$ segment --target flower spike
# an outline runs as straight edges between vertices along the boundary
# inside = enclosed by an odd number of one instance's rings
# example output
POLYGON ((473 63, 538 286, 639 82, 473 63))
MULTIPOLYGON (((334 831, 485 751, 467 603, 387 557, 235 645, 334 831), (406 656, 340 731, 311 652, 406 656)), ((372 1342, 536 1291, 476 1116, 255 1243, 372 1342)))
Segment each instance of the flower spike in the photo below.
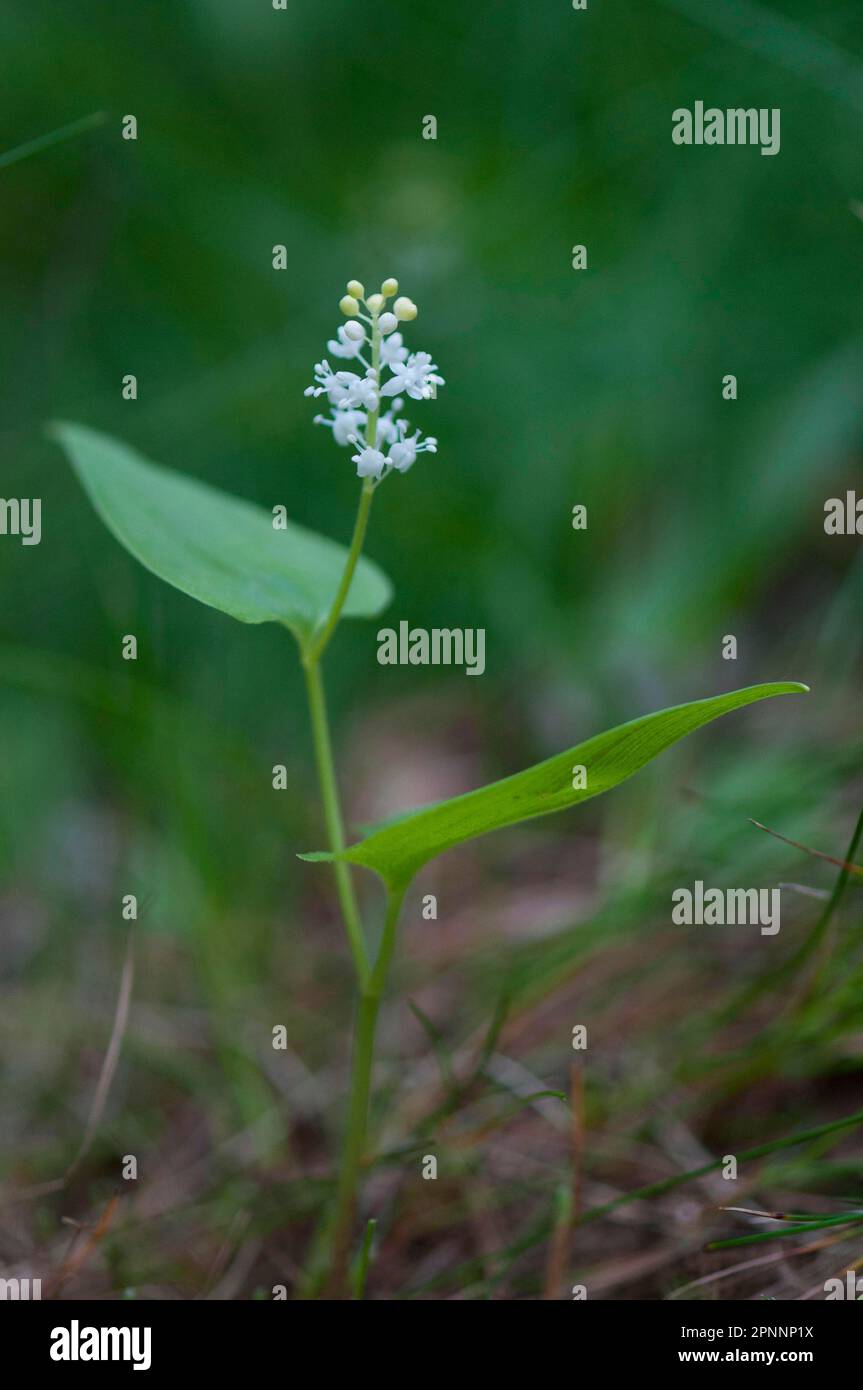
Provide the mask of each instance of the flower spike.
POLYGON ((408 420, 395 418, 403 408, 403 396, 418 401, 433 399, 444 380, 428 352, 409 352, 399 327, 417 318, 417 305, 405 295, 396 298, 390 310, 386 302, 398 294, 398 280, 385 278, 379 291, 366 296, 362 282, 351 279, 338 307, 349 322, 342 324, 327 345, 331 358, 359 362, 366 371, 334 370, 326 358, 314 366, 314 382, 304 393, 310 397, 326 396, 331 414, 315 416, 314 422, 330 428, 337 446, 353 445, 356 451, 351 456, 360 478, 371 479, 374 487, 393 472, 405 473, 411 468, 420 453, 436 453, 438 440, 416 431, 411 435, 408 420), (390 408, 380 413, 385 398, 390 408), (370 326, 367 331, 359 319, 370 326))

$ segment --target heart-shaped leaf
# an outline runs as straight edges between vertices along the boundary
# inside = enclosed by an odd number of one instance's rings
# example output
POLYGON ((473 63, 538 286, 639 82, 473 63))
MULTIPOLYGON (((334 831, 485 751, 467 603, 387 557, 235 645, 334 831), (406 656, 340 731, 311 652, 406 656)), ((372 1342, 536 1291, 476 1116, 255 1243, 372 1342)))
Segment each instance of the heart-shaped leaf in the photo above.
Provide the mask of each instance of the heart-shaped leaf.
POLYGON ((528 769, 474 791, 403 816, 381 827, 336 857, 328 853, 307 854, 300 857, 315 860, 339 859, 375 870, 393 890, 401 890, 427 861, 449 848, 493 831, 571 807, 617 786, 675 742, 718 717, 743 706, 772 696, 805 692, 809 687, 793 682, 758 685, 663 710, 616 727, 528 769))
MULTIPOLYGON (((81 425, 58 422, 49 433, 62 446, 96 510, 116 538, 144 567, 188 595, 245 623, 279 622, 288 626, 302 643, 327 616, 343 573, 348 551, 336 542, 288 521, 283 529, 274 529, 272 514, 254 504, 224 493, 201 481, 149 462, 119 441, 81 425)), ((391 585, 381 570, 369 560, 360 559, 343 610, 343 616, 370 617, 382 610, 391 598, 391 585)))

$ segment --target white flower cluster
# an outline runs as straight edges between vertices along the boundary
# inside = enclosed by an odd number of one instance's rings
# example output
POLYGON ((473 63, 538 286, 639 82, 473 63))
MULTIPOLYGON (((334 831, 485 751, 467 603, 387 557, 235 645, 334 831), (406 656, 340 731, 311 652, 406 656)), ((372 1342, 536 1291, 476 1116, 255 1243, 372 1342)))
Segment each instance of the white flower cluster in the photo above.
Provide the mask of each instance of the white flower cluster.
POLYGON ((353 445, 358 451, 352 455, 359 477, 380 482, 393 471, 407 472, 421 452, 436 453, 437 439, 423 436, 419 430, 411 435, 408 420, 397 418, 404 406, 403 396, 416 400, 431 399, 444 382, 428 352, 409 353, 398 326, 417 317, 417 306, 405 296, 398 297, 398 281, 387 278, 378 293, 366 296, 362 283, 351 280, 339 307, 349 322, 338 328, 337 337, 327 343, 330 357, 355 362, 363 367, 363 373, 346 369, 334 370, 326 358, 315 365, 315 383, 304 391, 307 397, 326 396, 332 411, 329 416, 317 415, 314 421, 332 429, 334 441, 341 446, 353 445), (381 413, 382 401, 391 399, 391 406, 381 413), (394 297, 391 311, 385 306, 394 297))

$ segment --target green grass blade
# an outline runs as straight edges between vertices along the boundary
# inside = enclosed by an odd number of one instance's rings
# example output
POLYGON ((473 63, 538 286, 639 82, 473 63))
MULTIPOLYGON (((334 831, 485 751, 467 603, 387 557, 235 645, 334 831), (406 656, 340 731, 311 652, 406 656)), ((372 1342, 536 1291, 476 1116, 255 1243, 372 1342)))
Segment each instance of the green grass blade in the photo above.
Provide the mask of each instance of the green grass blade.
POLYGON ((0 155, 0 170, 26 158, 104 124, 107 117, 106 112, 98 111, 67 124, 53 131, 24 143, 0 155))
MULTIPOLYGON (((725 1159, 720 1157, 699 1167, 629 1192, 604 1204, 590 1209, 581 1216, 579 1224, 585 1224, 598 1219, 614 1209, 634 1201, 659 1196, 677 1187, 721 1168, 725 1159)), ((843 1129, 863 1125, 863 1109, 841 1119, 777 1140, 766 1143, 736 1155, 739 1164, 756 1160, 796 1145, 815 1140, 843 1129)))
POLYGON ((863 1221, 863 1213, 858 1214, 852 1213, 842 1216, 830 1217, 819 1220, 811 1220, 774 1230, 711 1242, 704 1247, 708 1251, 717 1251, 756 1244, 829 1228, 860 1225, 863 1221))
POLYGON ((362 1243, 352 1274, 352 1283, 354 1299, 360 1301, 364 1298, 365 1289, 371 1258, 377 1221, 373 1218, 367 1222, 362 1243))
POLYGON ((450 1091, 455 1085, 454 1071, 451 1058, 441 1031, 414 1000, 409 999, 407 1004, 428 1036, 436 1056, 444 1085, 450 1091))
MULTIPOLYGON (((658 1196, 721 1168, 725 1158, 720 1157, 699 1167, 622 1194, 610 1201, 589 1209, 576 1219, 575 1226, 581 1226, 601 1219, 610 1212, 629 1203, 658 1196)), ((737 1155, 738 1163, 757 1160, 782 1150, 863 1124, 863 1111, 858 1111, 841 1119, 762 1144, 737 1155)), ((523 1253, 536 1247, 548 1238, 554 1226, 554 1211, 539 1218, 526 1233, 485 1259, 498 1263, 510 1262, 523 1253)), ((412 1298, 445 1284, 462 1285, 483 1265, 474 1258, 452 1270, 434 1276, 407 1290, 406 1297, 412 1298)))

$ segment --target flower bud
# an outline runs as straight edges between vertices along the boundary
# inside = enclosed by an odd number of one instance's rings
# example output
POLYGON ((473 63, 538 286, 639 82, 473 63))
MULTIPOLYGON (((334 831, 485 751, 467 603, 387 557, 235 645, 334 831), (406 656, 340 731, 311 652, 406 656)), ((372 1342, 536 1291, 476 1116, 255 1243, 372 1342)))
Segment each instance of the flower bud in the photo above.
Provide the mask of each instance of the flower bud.
POLYGON ((364 340, 366 336, 366 332, 362 324, 355 322, 350 322, 345 327, 344 331, 346 337, 355 342, 360 342, 364 340))
POLYGON ((350 280, 347 285, 348 294, 352 297, 358 300, 362 300, 365 296, 365 292, 363 284, 357 280, 350 280))
POLYGON ((379 320, 379 327, 382 334, 387 335, 393 332, 398 327, 398 321, 394 313, 389 312, 382 314, 379 320))
POLYGON ((371 295, 366 301, 368 309, 373 313, 377 313, 383 308, 385 301, 382 294, 377 293, 371 295))
POLYGON ((388 298, 398 294, 398 280, 394 278, 388 278, 383 283, 381 287, 381 293, 388 298))
POLYGON ((415 319, 418 313, 417 306, 408 297, 401 297, 395 301, 393 308, 394 314, 399 321, 409 321, 415 319))
POLYGON ((360 307, 357 299, 350 295, 346 295, 340 300, 339 307, 342 313, 348 317, 356 317, 359 313, 360 307))

